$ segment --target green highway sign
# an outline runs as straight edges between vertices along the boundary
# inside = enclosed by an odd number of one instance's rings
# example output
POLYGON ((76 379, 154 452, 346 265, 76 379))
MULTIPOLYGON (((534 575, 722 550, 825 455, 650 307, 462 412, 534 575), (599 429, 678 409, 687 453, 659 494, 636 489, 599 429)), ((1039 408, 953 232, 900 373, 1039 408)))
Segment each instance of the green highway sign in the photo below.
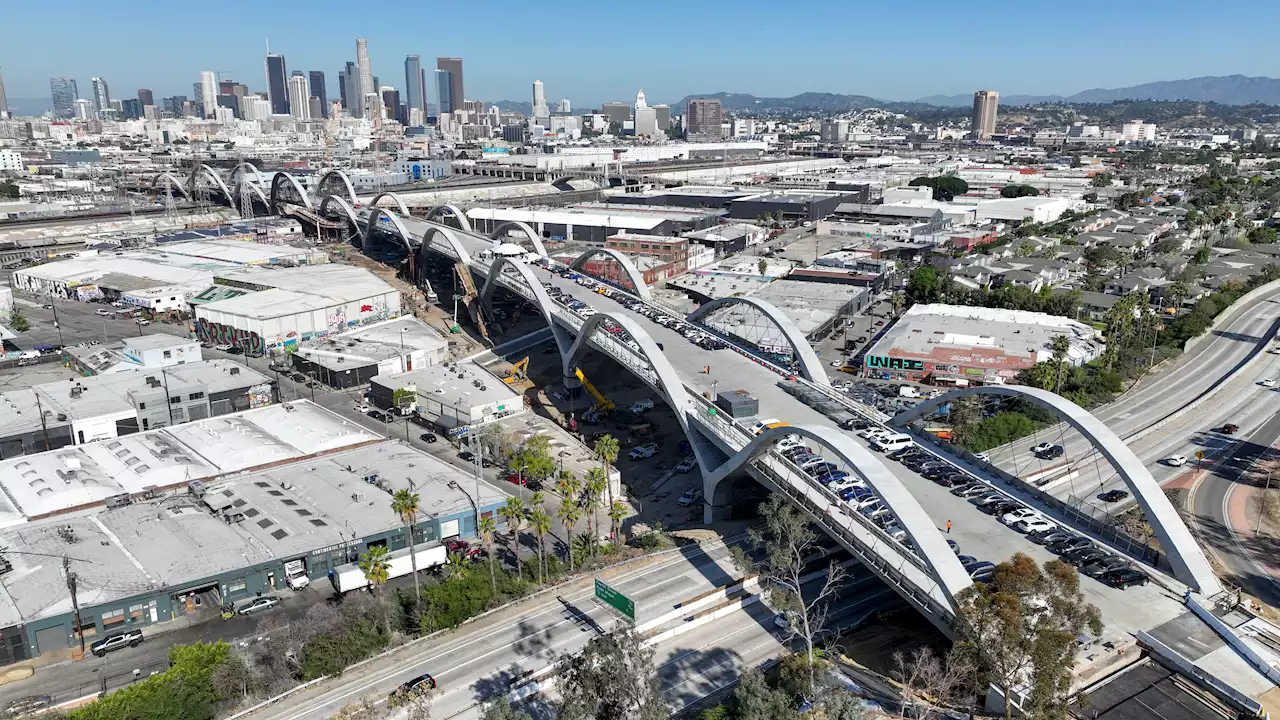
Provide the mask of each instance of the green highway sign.
POLYGON ((596 598, 617 610, 634 622, 635 618, 635 608, 634 601, 597 578, 594 582, 595 594, 596 598))

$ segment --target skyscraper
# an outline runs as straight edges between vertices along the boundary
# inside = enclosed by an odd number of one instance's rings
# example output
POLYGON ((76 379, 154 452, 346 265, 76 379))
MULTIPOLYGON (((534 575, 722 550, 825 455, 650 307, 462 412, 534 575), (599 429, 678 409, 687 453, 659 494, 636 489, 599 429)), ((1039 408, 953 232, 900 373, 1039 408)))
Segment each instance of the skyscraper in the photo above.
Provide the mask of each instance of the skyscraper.
POLYGON ((638 109, 642 108, 647 107, 647 104, 644 92, 641 88, 637 94, 635 102, 635 108, 638 109))
POLYGON ((328 105, 328 99, 324 71, 310 71, 309 76, 309 87, 310 97, 318 98, 320 107, 322 110, 320 117, 322 118, 327 111, 328 105))
POLYGON ((52 101, 55 117, 64 118, 71 118, 75 116, 76 109, 75 101, 79 98, 75 78, 55 77, 50 79, 52 101))
POLYGON ((531 113, 534 119, 539 119, 549 117, 550 113, 546 101, 543 82, 539 80, 534 80, 532 87, 532 106, 531 113))
POLYGON ((419 55, 408 55, 405 60, 405 103, 409 109, 417 109, 425 111, 425 89, 423 85, 423 74, 419 55))
POLYGON ((277 54, 267 54, 266 59, 266 74, 268 98, 271 103, 272 114, 289 115, 290 108, 287 84, 287 74, 285 56, 277 54))
POLYGON ((995 128, 999 97, 999 92, 991 90, 975 91, 971 118, 973 138, 981 140, 989 139, 994 132, 995 128))
POLYGON ((121 119, 130 120, 142 118, 144 114, 143 105, 139 99, 131 98, 122 100, 121 119))
POLYGON ((360 117, 363 105, 359 88, 359 72, 355 63, 348 60, 340 74, 341 102, 352 117, 360 117))
POLYGON ((211 71, 202 71, 200 74, 200 88, 203 111, 205 118, 212 118, 216 116, 217 100, 217 83, 215 73, 211 71))
POLYGON ((99 77, 92 77, 91 82, 94 111, 100 118, 105 111, 109 111, 111 108, 109 92, 107 84, 105 80, 99 77))
POLYGON ((154 105, 154 99, 153 92, 149 89, 138 89, 137 94, 137 98, 142 105, 143 106, 154 105))
POLYGON ((686 131, 690 139, 718 139, 722 138, 723 108, 719 99, 711 98, 697 98, 689 100, 686 107, 685 124, 686 131))
POLYGON ((299 120, 310 120, 310 107, 307 80, 301 71, 294 71, 292 75, 288 80, 289 104, 292 116, 299 120))
POLYGON ((378 92, 378 87, 372 74, 370 58, 368 54, 367 43, 363 37, 357 37, 356 42, 357 57, 356 62, 359 73, 359 85, 358 96, 362 99, 360 103, 363 109, 368 107, 367 96, 378 92))
MULTIPOLYGON (((450 110, 458 109, 461 103, 466 97, 464 91, 462 58, 441 58, 437 57, 437 69, 449 72, 449 94, 451 105, 450 110)), ((447 111, 442 107, 441 112, 447 111)))
POLYGON ((347 108, 348 103, 347 100, 346 75, 345 69, 338 73, 339 93, 338 102, 343 109, 347 108))
POLYGON ((10 112, 7 97, 5 92, 2 73, 0 73, 0 119, 8 119, 10 112))
POLYGON ((435 73, 439 107, 438 113, 451 113, 454 109, 454 101, 452 91, 453 85, 451 72, 441 69, 437 69, 435 73))

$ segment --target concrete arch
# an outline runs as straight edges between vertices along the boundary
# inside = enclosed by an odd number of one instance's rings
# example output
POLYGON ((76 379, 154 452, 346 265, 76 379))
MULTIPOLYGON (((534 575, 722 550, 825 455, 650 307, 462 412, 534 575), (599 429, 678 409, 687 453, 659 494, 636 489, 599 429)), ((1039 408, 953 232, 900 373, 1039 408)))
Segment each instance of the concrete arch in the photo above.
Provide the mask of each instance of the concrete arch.
POLYGON ((1203 552, 1170 502, 1145 466, 1115 433, 1097 418, 1079 406, 1052 392, 1032 387, 1008 385, 997 385, 957 389, 927 401, 894 417, 891 422, 896 425, 903 425, 927 415, 943 405, 961 397, 976 395, 992 395, 1017 397, 1029 400, 1053 412, 1066 421, 1091 443, 1115 468, 1146 515, 1168 557, 1175 576, 1178 580, 1210 597, 1222 589, 1203 552))
POLYGON ((366 248, 374 231, 378 229, 378 216, 382 215, 388 218, 396 231, 401 237, 408 252, 412 253, 414 249, 411 240, 412 236, 403 223, 398 215, 388 210, 377 207, 370 207, 364 234, 361 238, 366 248))
POLYGON ((544 259, 549 259, 549 256, 537 232, 532 229, 528 224, 516 221, 507 221, 499 224, 490 232, 490 237, 495 240, 500 240, 505 234, 507 230, 514 228, 523 231, 533 245, 537 253, 544 259))
POLYGON ((256 183, 260 185, 265 184, 265 180, 263 176, 256 166, 248 161, 237 163, 231 172, 230 179, 234 184, 238 177, 243 181, 244 169, 252 170, 256 183))
POLYGON ((205 163, 201 163, 194 168, 191 180, 191 189, 194 194, 196 187, 196 183, 202 171, 206 177, 210 178, 234 208, 236 202, 227 186, 215 169, 205 163))
POLYGON ((788 343, 792 348, 800 365, 801 375, 815 384, 829 385, 830 381, 819 359, 803 333, 775 306, 765 301, 746 296, 747 297, 726 297, 716 299, 704 304, 687 317, 690 322, 697 322, 706 318, 714 311, 729 305, 742 304, 752 306, 764 314, 783 334, 788 343))
POLYGON ((316 191, 318 198, 322 200, 325 197, 334 193, 323 193, 327 182, 331 179, 335 178, 341 181, 344 190, 346 194, 345 199, 353 206, 359 203, 353 186, 349 178, 344 171, 337 169, 327 171, 321 176, 316 186, 316 191))
POLYGON ((192 198, 191 193, 181 180, 169 172, 162 172, 154 177, 150 187, 154 189, 158 186, 161 180, 167 180, 171 186, 176 187, 189 202, 192 198))
POLYGON ((370 207, 375 206, 384 198, 390 197, 395 203, 398 211, 401 215, 411 217, 411 214, 400 197, 394 193, 390 192, 384 192, 379 194, 368 204, 370 207))
POLYGON ((269 210, 271 207, 269 199, 260 186, 254 183, 246 183, 243 180, 235 185, 234 193, 233 206, 237 208, 244 215, 245 209, 240 207, 240 195, 242 187, 248 187, 251 193, 257 196, 262 205, 269 210))
MULTIPOLYGON (((958 594, 973 583, 935 524, 900 480, 870 451, 856 442, 848 435, 831 427, 795 425, 770 429, 755 438, 720 467, 710 473, 704 473, 704 498, 713 499, 721 482, 734 474, 744 471, 747 463, 769 452, 782 435, 795 434, 810 439, 824 448, 823 456, 839 458, 849 471, 861 477, 872 490, 893 513, 898 523, 906 532, 928 572, 950 601, 954 610, 958 594)), ((856 512, 850 508, 845 514, 856 512)))
POLYGON ((351 205, 341 197, 336 195, 330 195, 322 198, 317 213, 323 217, 328 217, 327 213, 331 205, 337 205, 346 217, 358 231, 360 228, 360 221, 351 205))
POLYGON ((448 213, 452 214, 458 222, 462 230, 469 232, 473 231, 469 218, 456 206, 452 204, 444 204, 431 207, 423 217, 429 221, 441 214, 448 213))
POLYGON ((609 248, 593 248, 583 253, 573 260, 571 267, 578 270, 582 270, 587 260, 597 255, 605 255, 618 263, 634 286, 634 293, 643 300, 652 301, 652 294, 643 279, 643 275, 634 264, 624 254, 609 248))
POLYGON ((432 238, 436 235, 442 236, 445 240, 445 244, 452 250, 456 257, 455 259, 469 266, 473 263, 469 253, 463 246, 455 233, 454 229, 434 223, 430 223, 422 239, 424 246, 432 246, 432 238))
POLYGON ((272 179, 270 190, 270 206, 277 215, 280 211, 280 190, 285 182, 291 184, 299 195, 304 206, 309 210, 314 210, 311 198, 307 192, 295 177, 285 171, 278 171, 272 179))
POLYGON ((516 274, 522 280, 534 297, 534 303, 542 314, 552 332, 562 356, 566 355, 571 347, 567 333, 554 320, 553 310, 557 307, 537 277, 526 264, 514 261, 506 257, 498 257, 489 267, 487 279, 480 293, 481 303, 488 308, 493 293, 498 286, 498 279, 503 275, 505 268, 510 267, 516 270, 516 274))

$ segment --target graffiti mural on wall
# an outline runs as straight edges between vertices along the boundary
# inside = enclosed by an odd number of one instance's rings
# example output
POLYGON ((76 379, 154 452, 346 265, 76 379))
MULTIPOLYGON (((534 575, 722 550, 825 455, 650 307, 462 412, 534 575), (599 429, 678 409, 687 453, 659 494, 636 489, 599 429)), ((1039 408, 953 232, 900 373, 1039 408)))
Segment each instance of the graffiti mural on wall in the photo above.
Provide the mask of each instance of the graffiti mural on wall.
POLYGON ((355 318, 348 318, 344 307, 331 308, 326 314, 326 326, 324 330, 298 332, 292 329, 282 337, 277 336, 264 339, 256 333, 197 318, 195 330, 200 340, 217 345, 224 344, 237 346, 250 354, 261 354, 271 349, 281 348, 287 351, 294 350, 300 342, 322 339, 330 335, 339 333, 349 328, 390 319, 393 315, 385 299, 380 299, 371 304, 362 304, 355 318))
POLYGON ((198 338, 202 341, 218 345, 232 345, 240 348, 248 354, 262 354, 265 349, 265 344, 259 335, 246 330, 236 328, 219 323, 212 323, 199 318, 196 323, 196 330, 198 338))

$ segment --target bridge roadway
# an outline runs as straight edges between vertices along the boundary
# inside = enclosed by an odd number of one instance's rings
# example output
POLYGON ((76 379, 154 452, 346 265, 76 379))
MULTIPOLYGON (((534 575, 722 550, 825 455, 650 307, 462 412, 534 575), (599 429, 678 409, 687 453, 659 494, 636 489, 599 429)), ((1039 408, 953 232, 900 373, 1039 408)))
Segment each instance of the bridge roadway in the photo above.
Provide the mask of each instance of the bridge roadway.
MULTIPOLYGON (((1263 379, 1280 377, 1280 356, 1264 352, 1280 323, 1280 290, 1239 305, 1214 334, 1214 338, 1193 348, 1174 368, 1151 379, 1093 413, 1119 435, 1148 467, 1156 480, 1162 484, 1187 471, 1161 461, 1177 454, 1193 459, 1198 449, 1211 457, 1231 445, 1235 439, 1213 431, 1229 422, 1241 427, 1237 436, 1248 434, 1271 418, 1280 406, 1280 393, 1257 384, 1263 379)), ((1109 505, 1095 499, 1100 492, 1125 487, 1111 467, 1097 456, 1089 442, 1073 430, 1059 425, 1040 431, 1036 436, 989 452, 993 463, 1012 474, 1026 475, 1068 465, 1079 475, 1048 481, 1042 488, 1065 501, 1073 495, 1099 511, 1123 509, 1129 502, 1109 505), (1066 460, 1040 461, 1029 450, 1039 441, 1064 445, 1066 460)))
MULTIPOLYGON (((824 427, 851 439, 853 434, 840 431, 830 419, 795 399, 778 387, 780 376, 770 369, 732 350, 710 351, 693 344, 678 333, 624 307, 616 301, 531 264, 530 268, 539 282, 549 283, 601 312, 628 319, 662 345, 664 354, 697 404, 705 404, 700 395, 716 390, 742 389, 759 400, 759 417, 775 417, 794 425, 824 427), (709 365, 710 373, 700 372, 709 365)), ((957 542, 964 554, 998 563, 1020 551, 1042 561, 1052 558, 1052 554, 936 484, 886 458, 883 463, 906 488, 939 530, 950 520, 953 526, 949 538, 957 542)), ((1122 591, 1082 577, 1081 589, 1087 600, 1100 608, 1108 626, 1105 639, 1120 641, 1128 639, 1134 631, 1151 628, 1182 613, 1179 594, 1155 583, 1122 591)), ((927 591, 929 598, 907 597, 915 607, 937 622, 939 606, 947 601, 946 592, 922 568, 912 566, 916 558, 899 547, 890 549, 873 537, 868 544, 893 559, 901 574, 895 588, 902 592, 906 583, 927 591)), ((726 443, 726 433, 708 425, 707 414, 688 407, 685 411, 698 429, 710 436, 720 435, 722 449, 735 449, 747 443, 743 436, 726 443)), ((454 235, 473 258, 492 243, 480 236, 453 230, 454 235)), ((583 320, 578 315, 557 304, 554 320, 575 335, 583 320)), ((810 497, 821 495, 816 484, 794 472, 789 479, 810 497)), ((408 231, 420 238, 433 223, 401 217, 408 231)), ((619 344, 607 337, 596 345, 627 365, 625 354, 617 355, 619 344)), ((487 277, 490 265, 476 259, 471 266, 480 277, 487 277)), ((861 531, 863 541, 870 533, 845 516, 841 523, 861 531)), ((518 293, 524 285, 513 280, 502 283, 518 293)), ((633 366, 629 368, 652 384, 652 379, 633 366)), ((433 248, 439 243, 438 233, 432 240, 433 248)), ((851 539, 837 537, 848 547, 851 539)), ((865 447, 861 438, 854 441, 865 447)))

